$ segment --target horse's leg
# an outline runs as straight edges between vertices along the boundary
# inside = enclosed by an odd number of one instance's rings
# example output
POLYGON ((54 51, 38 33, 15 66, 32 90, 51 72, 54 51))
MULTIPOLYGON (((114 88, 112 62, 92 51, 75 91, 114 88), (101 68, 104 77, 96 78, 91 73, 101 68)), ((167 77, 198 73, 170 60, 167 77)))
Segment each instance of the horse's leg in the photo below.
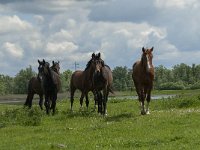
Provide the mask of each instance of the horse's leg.
POLYGON ((144 115, 146 114, 145 109, 145 105, 144 104, 145 98, 144 89, 142 88, 140 89, 141 103, 141 114, 144 115))
POLYGON ((102 114, 102 95, 100 91, 96 91, 97 95, 98 105, 98 113, 102 114))
POLYGON ((43 109, 43 94, 40 94, 39 96, 40 100, 39 101, 39 105, 42 111, 43 109))
POLYGON ((97 104, 98 106, 98 95, 96 91, 94 90, 93 92, 95 104, 94 102, 94 112, 96 109, 97 104))
POLYGON ((108 95, 107 88, 106 86, 103 91, 103 115, 107 115, 107 99, 108 95))
POLYGON ((141 110, 141 114, 144 115, 145 115, 145 110, 144 99, 145 101, 144 88, 143 90, 142 86, 138 86, 138 89, 137 90, 139 94, 138 93, 140 104, 141 110))
POLYGON ((80 110, 82 110, 82 109, 83 105, 82 107, 83 103, 84 95, 85 95, 83 91, 81 94, 80 101, 80 110))
POLYGON ((141 87, 139 83, 138 85, 138 83, 134 81, 135 86, 138 97, 138 99, 140 103, 141 114, 144 115, 145 114, 144 105, 144 96, 142 87, 141 87))
POLYGON ((45 94, 45 103, 44 104, 46 108, 46 113, 49 114, 50 109, 49 96, 50 95, 45 94))
POLYGON ((145 100, 147 100, 146 113, 146 114, 150 114, 149 109, 149 105, 151 98, 151 92, 152 88, 149 88, 147 92, 147 99, 145 100))
POLYGON ((71 108, 71 112, 72 110, 74 99, 74 94, 76 90, 75 88, 71 88, 70 95, 71 108))
POLYGON ((55 92, 52 96, 52 103, 51 107, 53 110, 53 116, 55 113, 56 104, 57 96, 57 92, 55 92))
POLYGON ((85 93, 86 99, 86 105, 88 111, 89 101, 88 96, 88 92, 85 93))
POLYGON ((33 93, 29 93, 28 98, 28 105, 30 109, 32 106, 32 102, 34 95, 33 93))

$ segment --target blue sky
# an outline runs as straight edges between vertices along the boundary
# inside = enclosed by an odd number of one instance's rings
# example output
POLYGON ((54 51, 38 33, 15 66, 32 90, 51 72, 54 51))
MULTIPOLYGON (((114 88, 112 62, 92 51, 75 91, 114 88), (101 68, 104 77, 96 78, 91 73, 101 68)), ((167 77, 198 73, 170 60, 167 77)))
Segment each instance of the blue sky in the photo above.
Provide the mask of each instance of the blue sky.
POLYGON ((87 62, 90 58, 93 52, 101 52, 104 60, 112 69, 117 66, 126 66, 131 69, 133 63, 141 58, 141 51, 142 47, 150 47, 154 46, 154 55, 153 62, 154 66, 163 65, 169 68, 176 64, 183 63, 190 65, 193 63, 200 64, 200 50, 199 46, 200 36, 200 28, 199 24, 200 16, 200 1, 196 0, 104 0, 35 0, 31 1, 27 0, 0 0, 0 64, 1 70, 0 74, 15 76, 21 70, 31 65, 36 72, 37 70, 37 59, 45 59, 50 62, 59 60, 61 65, 61 71, 69 69, 74 70, 74 62, 79 63, 79 69, 84 69, 87 62))

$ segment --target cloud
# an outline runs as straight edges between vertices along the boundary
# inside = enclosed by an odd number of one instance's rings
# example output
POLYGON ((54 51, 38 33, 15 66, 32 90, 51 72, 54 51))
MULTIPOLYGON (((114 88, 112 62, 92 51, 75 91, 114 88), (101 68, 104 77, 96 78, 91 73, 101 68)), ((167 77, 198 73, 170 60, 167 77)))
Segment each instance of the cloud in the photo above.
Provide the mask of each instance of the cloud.
POLYGON ((54 56, 58 56, 61 55, 59 56, 67 55, 67 53, 72 53, 73 51, 78 49, 78 46, 71 42, 63 42, 57 43, 49 42, 48 44, 47 42, 46 53, 54 56))
POLYGON ((131 68, 132 64, 141 57, 141 47, 154 47, 154 65, 163 65, 169 67, 178 63, 185 62, 189 64, 195 62, 200 64, 198 57, 200 57, 199 48, 200 35, 199 34, 200 27, 198 21, 200 18, 199 10, 200 6, 200 2, 196 0, 168 0, 164 1, 158 0, 122 0, 109 0, 99 1, 79 0, 67 1, 63 0, 57 1, 51 0, 47 1, 43 0, 26 1, 22 0, 14 1, 0 1, 0 31, 1 35, 0 40, 1 47, 0 56, 0 64, 11 69, 8 70, 4 69, 2 73, 15 75, 19 70, 30 65, 37 71, 37 59, 45 59, 50 62, 53 60, 60 60, 61 67, 61 71, 74 68, 74 62, 79 63, 79 69, 84 69, 87 62, 90 58, 92 52, 101 52, 104 60, 112 69, 116 66, 126 66, 131 68))
POLYGON ((19 45, 12 43, 7 42, 3 44, 2 49, 4 52, 5 57, 9 57, 16 60, 19 59, 21 59, 23 56, 23 50, 19 45))
POLYGON ((14 15, 12 16, 0 16, 0 33, 2 34, 6 34, 12 32, 16 32, 28 30, 32 28, 32 27, 28 22, 24 21, 21 20, 18 16, 14 15))

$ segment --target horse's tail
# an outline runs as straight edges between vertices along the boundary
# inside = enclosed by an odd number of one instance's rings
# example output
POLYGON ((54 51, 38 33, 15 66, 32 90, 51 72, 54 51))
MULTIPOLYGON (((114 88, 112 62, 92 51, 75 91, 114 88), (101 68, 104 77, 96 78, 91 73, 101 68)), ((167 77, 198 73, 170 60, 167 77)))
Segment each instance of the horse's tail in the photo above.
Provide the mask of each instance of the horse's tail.
POLYGON ((112 92, 110 93, 115 94, 115 92, 114 92, 112 87, 109 87, 109 92, 112 92))
POLYGON ((27 96, 26 100, 24 104, 25 106, 29 106, 31 102, 30 101, 30 96, 32 84, 32 78, 31 78, 28 83, 27 96))
POLYGON ((70 92, 73 87, 73 82, 74 72, 71 76, 70 83, 70 92))

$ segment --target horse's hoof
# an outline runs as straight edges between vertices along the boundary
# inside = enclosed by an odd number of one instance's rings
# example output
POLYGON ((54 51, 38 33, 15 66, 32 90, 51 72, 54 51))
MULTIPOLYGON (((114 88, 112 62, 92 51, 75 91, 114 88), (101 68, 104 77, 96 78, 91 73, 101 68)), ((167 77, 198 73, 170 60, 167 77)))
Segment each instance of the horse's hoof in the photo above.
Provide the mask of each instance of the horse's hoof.
POLYGON ((82 105, 79 109, 79 111, 82 111, 83 109, 82 105))
POLYGON ((147 111, 146 114, 149 115, 150 113, 151 112, 147 111))
POLYGON ((109 115, 106 113, 102 116, 107 117, 109 115))
POLYGON ((145 111, 141 111, 141 115, 145 115, 147 113, 145 111))

